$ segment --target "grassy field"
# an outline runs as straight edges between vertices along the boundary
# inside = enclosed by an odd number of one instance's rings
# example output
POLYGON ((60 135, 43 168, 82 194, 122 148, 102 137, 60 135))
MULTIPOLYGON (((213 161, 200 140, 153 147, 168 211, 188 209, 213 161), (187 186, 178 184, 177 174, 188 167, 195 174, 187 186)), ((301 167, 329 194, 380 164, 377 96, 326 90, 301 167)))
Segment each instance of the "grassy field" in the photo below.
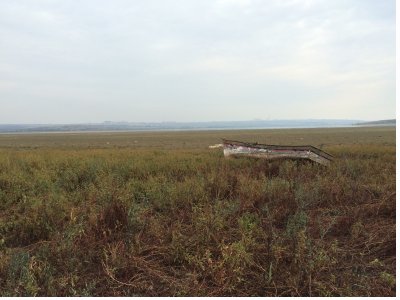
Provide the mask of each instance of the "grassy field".
POLYGON ((395 268, 396 257, 395 218, 396 214, 395 127, 371 127, 365 128, 298 129, 190 132, 6 134, 0 135, 0 296, 11 296, 231 296, 395 296, 395 268), (336 157, 334 163, 328 168, 305 161, 268 161, 244 158, 238 159, 224 159, 221 149, 208 150, 208 145, 219 143, 221 138, 263 143, 296 145, 309 144, 319 147, 336 157))

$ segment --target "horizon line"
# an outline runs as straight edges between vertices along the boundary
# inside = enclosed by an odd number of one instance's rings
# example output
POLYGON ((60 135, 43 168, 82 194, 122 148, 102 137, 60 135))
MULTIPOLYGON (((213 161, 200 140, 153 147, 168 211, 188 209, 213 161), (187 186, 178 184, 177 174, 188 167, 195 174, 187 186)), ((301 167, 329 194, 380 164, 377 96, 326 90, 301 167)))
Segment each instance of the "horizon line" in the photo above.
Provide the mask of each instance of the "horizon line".
POLYGON ((0 123, 0 125, 87 125, 110 124, 122 123, 129 124, 159 124, 172 123, 176 124, 197 123, 212 123, 245 122, 268 122, 291 121, 358 121, 356 122, 365 121, 379 121, 396 120, 396 118, 382 119, 361 119, 339 118, 322 118, 318 119, 314 118, 305 118, 303 119, 259 119, 237 120, 228 120, 196 121, 122 121, 124 120, 118 121, 107 120, 95 122, 88 121, 82 122, 65 122, 55 123, 51 122, 47 123, 38 123, 32 122, 28 123, 0 123))

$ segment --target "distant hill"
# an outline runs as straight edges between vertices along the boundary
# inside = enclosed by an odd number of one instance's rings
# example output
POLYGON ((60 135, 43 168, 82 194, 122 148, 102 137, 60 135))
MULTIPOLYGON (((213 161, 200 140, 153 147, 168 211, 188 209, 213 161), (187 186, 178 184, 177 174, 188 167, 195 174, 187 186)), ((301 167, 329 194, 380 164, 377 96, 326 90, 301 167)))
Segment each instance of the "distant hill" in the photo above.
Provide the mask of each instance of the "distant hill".
POLYGON ((396 119, 389 119, 385 120, 382 120, 366 122, 362 122, 354 124, 354 125, 367 126, 378 126, 382 125, 389 126, 393 125, 394 127, 396 124, 396 119))
POLYGON ((212 130, 235 129, 246 129, 291 128, 305 128, 348 127, 352 126, 361 120, 322 119, 309 119, 305 120, 261 120, 239 121, 226 121, 204 122, 155 122, 151 123, 141 122, 118 122, 106 121, 102 123, 65 124, 0 124, 0 133, 47 132, 78 132, 83 131, 87 132, 94 131, 98 132, 105 131, 153 131, 176 130, 212 130))

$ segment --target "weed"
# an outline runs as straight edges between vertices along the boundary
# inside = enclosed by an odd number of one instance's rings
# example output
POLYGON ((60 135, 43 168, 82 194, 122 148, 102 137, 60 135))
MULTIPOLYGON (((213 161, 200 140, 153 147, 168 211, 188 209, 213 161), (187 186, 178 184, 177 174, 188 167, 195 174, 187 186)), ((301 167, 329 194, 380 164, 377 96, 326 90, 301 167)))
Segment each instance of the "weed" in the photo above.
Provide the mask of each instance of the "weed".
POLYGON ((70 136, 68 141, 64 135, 0 135, 0 295, 5 296, 279 296, 395 296, 396 234, 395 130, 388 128, 337 128, 332 129, 202 132, 88 134, 70 136), (257 160, 253 159, 225 159, 220 150, 209 150, 206 146, 216 143, 221 135, 234 140, 255 141, 274 144, 293 144, 302 137, 305 144, 325 144, 324 149, 336 157, 328 168, 306 162, 257 160), (376 135, 382 136, 377 144, 376 135), (33 143, 39 148, 29 148, 33 143))

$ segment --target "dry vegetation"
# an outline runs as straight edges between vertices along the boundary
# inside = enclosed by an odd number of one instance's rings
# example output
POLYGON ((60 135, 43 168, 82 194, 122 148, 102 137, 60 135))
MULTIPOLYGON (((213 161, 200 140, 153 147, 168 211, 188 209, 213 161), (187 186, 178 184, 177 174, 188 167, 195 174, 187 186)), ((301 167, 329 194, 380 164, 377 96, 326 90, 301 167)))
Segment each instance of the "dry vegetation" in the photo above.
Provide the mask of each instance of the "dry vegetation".
POLYGON ((211 132, 15 135, 0 135, 0 296, 95 296, 129 296, 133 295, 162 296, 231 296, 395 296, 395 217, 396 213, 395 128, 378 128, 235 131, 211 132), (224 159, 221 150, 209 150, 206 146, 219 142, 219 137, 266 143, 324 145, 323 149, 337 158, 329 168, 307 162, 242 159, 224 159))

